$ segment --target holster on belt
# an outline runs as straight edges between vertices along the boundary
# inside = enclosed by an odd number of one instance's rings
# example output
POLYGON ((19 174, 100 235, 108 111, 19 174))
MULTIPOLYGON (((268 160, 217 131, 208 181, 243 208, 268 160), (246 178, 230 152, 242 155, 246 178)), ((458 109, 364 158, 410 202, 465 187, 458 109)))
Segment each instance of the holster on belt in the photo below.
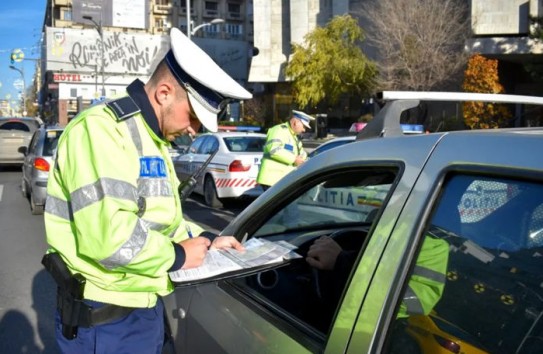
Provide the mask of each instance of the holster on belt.
POLYGON ((58 286, 57 293, 57 308, 59 309, 62 325, 62 332, 64 337, 70 340, 76 338, 78 326, 85 327, 102 324, 128 315, 134 308, 123 307, 114 305, 108 305, 95 309, 83 302, 83 297, 86 280, 84 276, 78 273, 72 275, 59 253, 48 253, 42 258, 42 263, 46 269, 53 277, 58 286))

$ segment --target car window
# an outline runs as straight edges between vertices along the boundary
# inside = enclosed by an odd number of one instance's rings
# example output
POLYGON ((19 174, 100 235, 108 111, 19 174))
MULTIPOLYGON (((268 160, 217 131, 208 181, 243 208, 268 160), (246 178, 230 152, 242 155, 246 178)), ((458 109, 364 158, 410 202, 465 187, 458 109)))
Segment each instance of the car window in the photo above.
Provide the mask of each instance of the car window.
MULTIPOLYGON (((304 257, 311 244, 321 236, 332 236, 345 248, 360 251, 367 240, 372 224, 381 209, 385 206, 389 196, 394 187, 398 172, 398 168, 374 168, 372 169, 350 169, 349 173, 341 172, 310 182, 296 199, 276 212, 254 233, 253 237, 263 237, 273 240, 284 240, 298 246, 297 252, 304 257)), ((237 286, 244 288, 249 292, 255 294, 255 298, 264 297, 269 306, 278 308, 278 315, 282 311, 295 318, 295 322, 300 324, 301 331, 311 328, 324 336, 328 331, 333 320, 333 315, 338 305, 343 287, 338 288, 330 284, 331 279, 326 275, 322 279, 322 288, 318 285, 314 270, 303 259, 275 270, 232 280, 237 286)), ((350 267, 345 278, 350 272, 350 267)))
POLYGON ((200 147, 207 136, 208 135, 203 135, 205 136, 201 136, 197 137, 191 145, 189 149, 189 152, 192 153, 197 153, 200 148, 200 147))
POLYGON ((36 131, 33 135, 28 148, 27 153, 35 153, 36 147, 39 141, 40 131, 36 131))
POLYGON ((0 126, 0 130, 16 130, 20 131, 29 132, 31 131, 30 127, 26 124, 22 122, 18 121, 8 121, 0 126))
POLYGON ((58 141, 62 132, 63 131, 52 130, 45 132, 44 143, 43 152, 43 156, 54 156, 57 147, 58 141))
POLYGON ((234 152, 262 152, 266 137, 254 136, 242 136, 240 137, 225 137, 224 141, 229 151, 234 152))
MULTIPOLYGON (((543 237, 541 232, 543 215, 543 186, 532 182, 503 178, 490 178, 466 175, 455 175, 447 182, 425 237, 446 242, 448 246, 448 257, 444 287, 438 287, 433 282, 433 289, 420 287, 420 263, 416 263, 403 298, 408 298, 418 291, 418 297, 430 303, 424 313, 411 313, 394 333, 391 343, 403 343, 400 347, 391 344, 391 352, 404 353, 408 346, 415 347, 425 346, 431 352, 438 352, 446 347, 452 352, 532 353, 541 350, 543 302, 543 237)), ((443 255, 427 261, 436 269, 437 259, 444 259, 443 255)), ((419 259, 425 257, 421 248, 419 259)))
POLYGON ((218 141, 216 137, 210 135, 204 141, 199 149, 198 153, 203 154, 210 154, 216 150, 217 150, 218 146, 219 146, 218 141))

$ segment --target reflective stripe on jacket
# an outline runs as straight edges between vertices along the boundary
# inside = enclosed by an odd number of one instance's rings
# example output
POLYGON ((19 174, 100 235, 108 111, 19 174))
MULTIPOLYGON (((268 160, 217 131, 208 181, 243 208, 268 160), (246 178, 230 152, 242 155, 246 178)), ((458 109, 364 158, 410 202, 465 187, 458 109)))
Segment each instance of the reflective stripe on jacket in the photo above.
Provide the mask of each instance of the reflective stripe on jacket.
POLYGON ((411 277, 398 313, 398 318, 404 318, 413 315, 428 315, 440 299, 443 293, 445 285, 448 262, 449 248, 449 244, 444 240, 427 235, 425 238, 411 277))
POLYGON ((302 143, 291 129, 289 122, 274 126, 268 130, 266 143, 264 147, 262 160, 257 179, 257 183, 264 185, 271 186, 278 182, 282 178, 297 167, 293 164, 298 154, 305 158, 307 155, 303 148, 302 143))
MULTIPOLYGON (((174 262, 175 254, 172 243, 188 238, 177 189, 179 184, 168 150, 168 143, 157 137, 147 125, 140 112, 124 120, 118 120, 113 112, 102 103, 79 114, 65 129, 58 143, 57 156, 48 181, 46 208, 44 215, 47 239, 51 251, 59 251, 73 273, 81 273, 87 280, 84 295, 87 299, 129 307, 151 307, 155 305, 158 295, 167 295, 174 289, 167 272, 174 262)), ((192 232, 197 236, 202 229, 191 223, 192 232)))

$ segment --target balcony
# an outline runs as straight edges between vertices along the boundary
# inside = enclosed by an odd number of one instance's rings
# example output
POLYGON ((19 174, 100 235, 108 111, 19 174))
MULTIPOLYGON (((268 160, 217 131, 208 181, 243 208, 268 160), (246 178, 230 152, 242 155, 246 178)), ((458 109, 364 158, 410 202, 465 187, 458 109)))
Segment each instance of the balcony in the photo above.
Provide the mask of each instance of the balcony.
POLYGON ((217 18, 219 13, 217 10, 205 10, 203 13, 203 17, 213 18, 217 18))
POLYGON ((158 14, 165 15, 172 14, 173 10, 173 9, 171 5, 162 5, 154 4, 153 7, 153 12, 154 14, 158 14))
POLYGON ((241 12, 227 12, 226 20, 235 20, 239 21, 243 20, 243 16, 241 12))

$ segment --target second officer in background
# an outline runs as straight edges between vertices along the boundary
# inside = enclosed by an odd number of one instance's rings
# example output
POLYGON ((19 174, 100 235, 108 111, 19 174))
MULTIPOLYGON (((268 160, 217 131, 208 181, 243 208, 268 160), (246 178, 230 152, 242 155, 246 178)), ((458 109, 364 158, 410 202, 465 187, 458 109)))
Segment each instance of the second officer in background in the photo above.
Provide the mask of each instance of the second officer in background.
POLYGON ((301 111, 292 110, 291 118, 286 122, 274 126, 268 130, 267 137, 260 168, 257 178, 257 183, 261 185, 265 190, 276 183, 287 174, 306 161, 307 157, 307 153, 303 148, 302 140, 297 136, 304 133, 306 129, 311 129, 310 123, 315 118, 301 111))

